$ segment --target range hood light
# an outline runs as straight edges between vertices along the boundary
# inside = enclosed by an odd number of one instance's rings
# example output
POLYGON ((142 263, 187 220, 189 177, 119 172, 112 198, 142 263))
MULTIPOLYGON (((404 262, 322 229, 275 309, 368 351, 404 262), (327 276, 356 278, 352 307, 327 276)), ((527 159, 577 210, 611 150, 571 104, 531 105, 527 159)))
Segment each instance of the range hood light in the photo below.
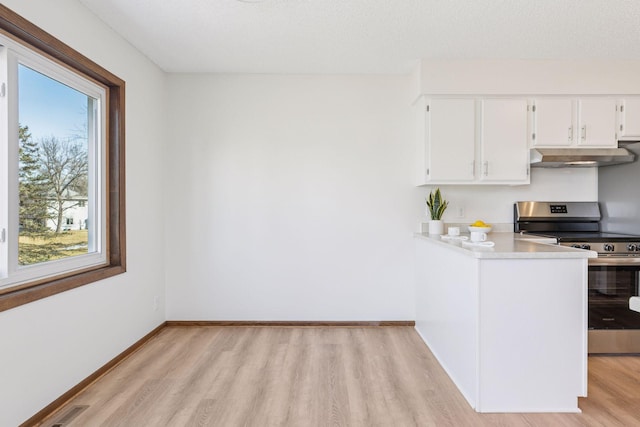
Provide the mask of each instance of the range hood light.
POLYGON ((599 164, 595 161, 591 160, 592 161, 574 161, 566 162, 565 164, 568 166, 596 166, 599 164))

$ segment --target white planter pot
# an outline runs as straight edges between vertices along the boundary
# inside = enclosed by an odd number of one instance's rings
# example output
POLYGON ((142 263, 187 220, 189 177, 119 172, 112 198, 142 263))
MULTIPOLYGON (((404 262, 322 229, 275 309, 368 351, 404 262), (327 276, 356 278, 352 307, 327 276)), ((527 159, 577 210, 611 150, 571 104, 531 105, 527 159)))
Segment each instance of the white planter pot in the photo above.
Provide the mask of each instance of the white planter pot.
POLYGON ((429 235, 442 235, 444 232, 444 222, 441 220, 430 220, 428 229, 429 235))

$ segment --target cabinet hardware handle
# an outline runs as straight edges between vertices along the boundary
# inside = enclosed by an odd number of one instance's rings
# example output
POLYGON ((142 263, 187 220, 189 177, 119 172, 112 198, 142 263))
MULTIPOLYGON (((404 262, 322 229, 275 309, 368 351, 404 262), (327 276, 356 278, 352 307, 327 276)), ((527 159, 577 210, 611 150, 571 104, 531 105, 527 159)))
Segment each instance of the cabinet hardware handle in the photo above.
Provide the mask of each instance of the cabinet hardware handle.
POLYGON ((623 131, 623 126, 621 123, 620 127, 620 131, 623 131))
POLYGON ((3 228, 0 233, 0 243, 4 243, 6 240, 6 230, 7 229, 3 228))
POLYGON ((485 161, 484 164, 484 176, 488 176, 488 161, 485 161))
POLYGON ((586 140, 586 125, 583 125, 581 129, 581 136, 582 140, 586 140))
POLYGON ((573 139, 573 126, 569 126, 568 131, 568 137, 570 143, 573 139))

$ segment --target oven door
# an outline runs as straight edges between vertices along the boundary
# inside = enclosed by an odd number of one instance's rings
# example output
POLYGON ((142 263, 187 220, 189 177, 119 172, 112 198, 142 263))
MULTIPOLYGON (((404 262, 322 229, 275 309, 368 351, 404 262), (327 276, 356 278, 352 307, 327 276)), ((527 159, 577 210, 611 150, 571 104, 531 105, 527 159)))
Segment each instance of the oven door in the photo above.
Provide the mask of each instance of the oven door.
POLYGON ((633 296, 640 295, 640 257, 608 257, 604 256, 589 260, 588 279, 589 346, 589 353, 640 353, 640 313, 629 309, 629 299, 633 296))

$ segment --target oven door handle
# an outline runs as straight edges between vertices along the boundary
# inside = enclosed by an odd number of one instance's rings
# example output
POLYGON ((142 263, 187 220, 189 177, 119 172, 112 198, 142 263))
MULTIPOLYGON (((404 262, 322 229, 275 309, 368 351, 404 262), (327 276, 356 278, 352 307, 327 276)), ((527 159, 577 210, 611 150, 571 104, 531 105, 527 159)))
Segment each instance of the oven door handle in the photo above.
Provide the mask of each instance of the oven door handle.
POLYGON ((631 257, 605 257, 591 258, 588 261, 588 266, 634 266, 640 267, 640 257, 635 256, 631 257))

